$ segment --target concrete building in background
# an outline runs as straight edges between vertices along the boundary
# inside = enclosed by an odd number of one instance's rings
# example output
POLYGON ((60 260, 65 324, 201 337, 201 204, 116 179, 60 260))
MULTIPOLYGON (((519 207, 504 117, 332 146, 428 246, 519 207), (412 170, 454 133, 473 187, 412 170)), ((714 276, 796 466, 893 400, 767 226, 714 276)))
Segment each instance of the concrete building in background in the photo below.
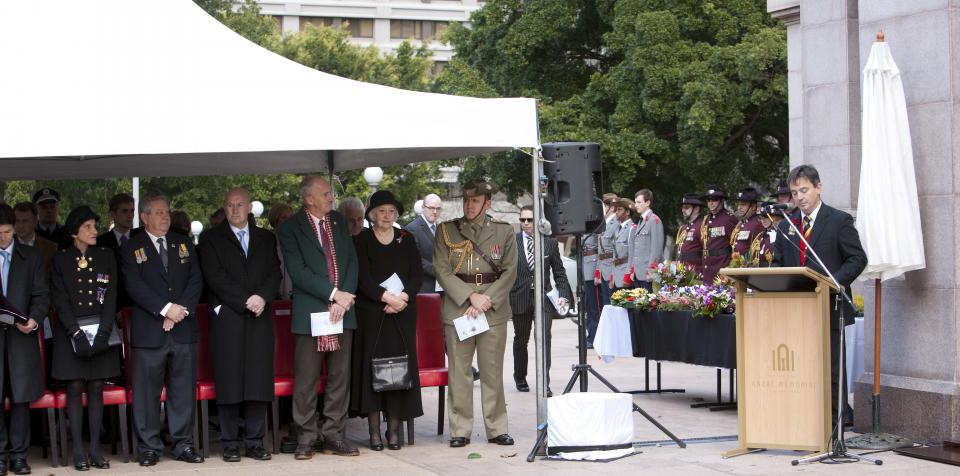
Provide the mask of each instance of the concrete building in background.
MULTIPOLYGON (((928 442, 960 437, 960 304, 958 254, 960 247, 960 89, 960 10, 954 0, 767 0, 768 11, 787 26, 789 102, 790 166, 808 163, 818 168, 824 182, 823 201, 847 212, 856 213, 861 155, 860 113, 861 109, 860 75, 878 31, 882 29, 901 72, 910 122, 926 258, 926 269, 907 273, 904 281, 886 281, 883 286, 883 327, 881 378, 882 430, 928 442)), ((855 431, 870 431, 873 370, 874 288, 872 280, 864 285, 866 328, 866 373, 855 384, 855 431)))
POLYGON ((449 61, 453 54, 452 47, 440 43, 434 39, 446 29, 451 22, 467 23, 471 13, 481 7, 486 1, 474 0, 310 0, 299 1, 258 0, 262 13, 276 18, 284 34, 300 31, 307 24, 338 28, 346 24, 355 43, 362 45, 375 45, 384 53, 393 52, 403 40, 411 40, 416 46, 425 41, 434 51, 434 60, 441 64, 449 61))

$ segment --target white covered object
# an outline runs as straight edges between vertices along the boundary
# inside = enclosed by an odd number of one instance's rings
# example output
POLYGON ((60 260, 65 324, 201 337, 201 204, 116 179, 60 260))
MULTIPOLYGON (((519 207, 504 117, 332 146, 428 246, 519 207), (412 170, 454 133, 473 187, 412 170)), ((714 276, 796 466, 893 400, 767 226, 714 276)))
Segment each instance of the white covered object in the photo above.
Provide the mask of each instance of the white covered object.
POLYGON ((618 306, 604 305, 594 340, 594 349, 598 356, 608 363, 615 357, 632 357, 633 353, 630 324, 627 310, 618 306))
MULTIPOLYGON (((548 399, 548 447, 597 446, 631 444, 633 439, 632 395, 623 393, 570 393, 548 399)), ((574 459, 603 459, 619 457, 634 452, 631 447, 623 449, 569 453, 560 455, 574 459)))

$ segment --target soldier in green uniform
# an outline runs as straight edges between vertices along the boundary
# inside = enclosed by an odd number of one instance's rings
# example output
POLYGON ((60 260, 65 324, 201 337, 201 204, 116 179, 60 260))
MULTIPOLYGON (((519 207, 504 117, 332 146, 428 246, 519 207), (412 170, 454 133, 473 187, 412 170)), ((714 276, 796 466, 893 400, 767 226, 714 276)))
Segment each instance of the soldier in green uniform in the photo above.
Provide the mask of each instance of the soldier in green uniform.
POLYGON ((463 185, 463 217, 442 223, 437 231, 433 260, 436 278, 445 291, 442 304, 445 341, 448 354, 449 389, 448 410, 451 433, 450 447, 462 447, 469 444, 474 425, 473 412, 473 390, 471 364, 476 353, 480 376, 483 419, 488 442, 510 446, 515 442, 509 435, 503 381, 503 363, 507 332, 507 322, 512 313, 508 294, 515 280, 518 265, 516 240, 512 225, 487 216, 493 194, 497 191, 496 185, 481 179, 475 179, 463 185), (453 321, 464 315, 474 318, 483 312, 490 326, 489 330, 460 341, 453 321))

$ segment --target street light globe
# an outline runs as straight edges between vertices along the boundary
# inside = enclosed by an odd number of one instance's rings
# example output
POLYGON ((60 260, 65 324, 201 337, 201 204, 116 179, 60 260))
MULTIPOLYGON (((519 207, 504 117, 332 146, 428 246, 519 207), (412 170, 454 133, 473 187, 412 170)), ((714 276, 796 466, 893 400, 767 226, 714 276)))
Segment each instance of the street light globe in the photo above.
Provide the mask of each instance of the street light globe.
POLYGON ((382 168, 378 167, 368 167, 364 169, 363 176, 364 179, 370 187, 374 188, 377 187, 382 180, 384 174, 382 168))
POLYGON ((416 201, 413 208, 415 214, 418 215, 422 214, 423 210, 423 200, 421 199, 416 201))
POLYGON ((190 229, 191 227, 191 232, 194 236, 198 236, 203 230, 204 226, 203 225, 200 221, 192 221, 191 224, 190 229))
POLYGON ((259 201, 254 201, 251 203, 252 209, 252 213, 255 218, 260 218, 264 210, 264 205, 259 201))

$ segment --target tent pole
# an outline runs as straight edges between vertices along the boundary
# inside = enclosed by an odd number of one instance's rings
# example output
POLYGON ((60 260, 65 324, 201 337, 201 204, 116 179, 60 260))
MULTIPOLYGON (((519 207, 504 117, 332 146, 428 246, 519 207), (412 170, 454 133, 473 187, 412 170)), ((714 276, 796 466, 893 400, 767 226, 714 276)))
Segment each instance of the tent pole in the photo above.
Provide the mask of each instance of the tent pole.
POLYGON ((880 391, 881 355, 882 303, 882 280, 876 277, 875 282, 875 321, 874 344, 873 394, 872 409, 872 429, 874 433, 880 433, 880 407, 879 403, 880 391))
POLYGON ((333 193, 334 197, 336 197, 336 189, 333 185, 334 175, 334 154, 333 150, 326 150, 327 167, 328 177, 328 181, 331 185, 331 189, 333 193))

